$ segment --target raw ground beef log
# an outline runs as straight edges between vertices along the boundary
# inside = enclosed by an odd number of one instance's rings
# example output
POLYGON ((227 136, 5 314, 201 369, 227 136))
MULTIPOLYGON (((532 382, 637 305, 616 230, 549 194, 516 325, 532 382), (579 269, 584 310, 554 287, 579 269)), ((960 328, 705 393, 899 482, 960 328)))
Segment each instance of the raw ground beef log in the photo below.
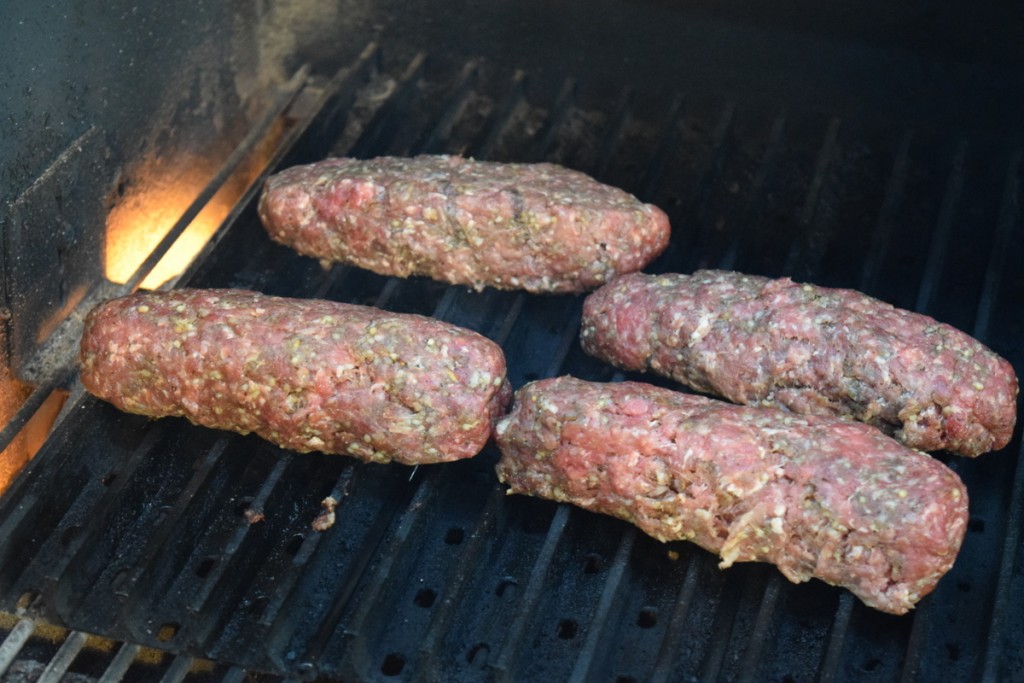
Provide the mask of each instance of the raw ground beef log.
POLYGON ((501 347, 478 334, 434 319, 333 302, 287 299, 238 290, 179 290, 170 292, 138 294, 100 304, 88 316, 81 346, 81 380, 88 391, 128 412, 152 416, 184 416, 196 424, 243 433, 253 432, 286 449, 345 454, 376 462, 431 463, 473 457, 489 439, 495 419, 502 414, 511 396, 501 347))
POLYGON ((950 569, 960 547, 968 518, 967 491, 955 473, 933 458, 903 446, 867 425, 828 417, 795 415, 779 409, 740 406, 633 382, 597 384, 566 377, 529 383, 518 392, 512 413, 498 422, 495 435, 502 454, 497 473, 516 492, 570 503, 627 520, 660 541, 688 540, 720 555, 723 568, 740 561, 772 562, 794 583, 816 578, 849 589, 869 606, 895 614, 906 613, 950 569))
POLYGON ((699 271, 691 275, 625 275, 591 295, 585 300, 581 336, 582 347, 589 353, 619 367, 635 371, 652 370, 695 389, 746 404, 787 408, 797 413, 846 416, 874 425, 910 447, 973 456, 1006 446, 1012 435, 1016 414, 1017 379, 1011 365, 972 337, 924 315, 902 310, 858 292, 723 271, 699 271))
POLYGON ((453 284, 544 292, 578 292, 593 289, 616 275, 641 269, 667 247, 670 229, 666 215, 656 207, 645 204, 620 189, 604 185, 582 173, 550 164, 519 164, 476 161, 452 156, 420 156, 412 158, 383 157, 370 160, 339 158, 285 170, 267 180, 258 211, 271 238, 302 253, 322 260, 352 264, 387 276, 423 275, 453 284))

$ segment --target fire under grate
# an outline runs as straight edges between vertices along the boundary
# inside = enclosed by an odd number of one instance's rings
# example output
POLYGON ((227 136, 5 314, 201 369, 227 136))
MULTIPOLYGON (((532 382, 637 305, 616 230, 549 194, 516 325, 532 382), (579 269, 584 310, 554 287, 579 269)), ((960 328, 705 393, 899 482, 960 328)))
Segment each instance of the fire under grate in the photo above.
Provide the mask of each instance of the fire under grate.
MULTIPOLYGON (((975 460, 947 459, 969 486, 971 524, 957 565, 911 616, 893 617, 866 608, 849 594, 816 581, 793 587, 770 565, 745 564, 720 572, 715 557, 686 543, 661 544, 619 521, 541 500, 505 496, 492 471, 498 455, 491 446, 473 460, 439 466, 370 465, 336 456, 290 454, 260 440, 197 428, 180 419, 148 421, 79 394, 47 444, 0 503, 0 608, 73 629, 65 643, 91 632, 122 643, 99 666, 113 681, 123 677, 142 647, 173 653, 156 677, 181 681, 201 659, 219 663, 206 676, 240 681, 248 670, 290 677, 353 680, 787 681, 1024 679, 1024 617, 1012 607, 1024 603, 1020 533, 1024 492, 1020 432, 1007 449, 975 460), (335 526, 320 534, 309 527, 328 495, 339 501, 335 526)), ((1024 369, 1024 297, 1019 138, 900 126, 732 100, 624 91, 616 101, 593 102, 572 78, 555 88, 533 87, 526 75, 480 62, 445 66, 420 57, 393 65, 373 47, 329 84, 332 95, 280 165, 339 155, 453 153, 504 161, 552 161, 587 172, 664 208, 674 224, 671 247, 647 270, 689 272, 699 267, 720 267, 857 289, 961 327, 1024 369)), ((467 290, 421 279, 399 280, 340 266, 328 270, 269 241, 261 229, 251 194, 180 284, 202 287, 243 287, 278 295, 318 297, 430 315, 479 331, 504 346, 512 385, 564 373, 600 381, 624 377, 580 351, 577 336, 582 297, 467 290)), ((8 631, 11 647, 27 641, 28 619, 8 631)), ((82 646, 73 644, 64 656, 71 672, 82 646)))

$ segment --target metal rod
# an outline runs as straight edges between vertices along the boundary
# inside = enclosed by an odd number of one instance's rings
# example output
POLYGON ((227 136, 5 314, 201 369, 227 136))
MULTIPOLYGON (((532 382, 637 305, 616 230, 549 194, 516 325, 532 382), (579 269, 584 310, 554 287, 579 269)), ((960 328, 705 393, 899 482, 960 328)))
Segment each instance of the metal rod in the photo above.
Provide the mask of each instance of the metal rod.
POLYGON ((862 265, 860 276, 860 284, 862 291, 869 293, 877 289, 877 282, 891 243, 895 213, 902 202, 908 173, 910 150, 914 134, 912 129, 908 129, 903 136, 896 152, 883 199, 870 242, 870 247, 862 265))
POLYGON ((597 154, 598 160, 593 169, 592 175, 597 179, 601 179, 605 177, 612 160, 614 149, 619 143, 631 115, 630 108, 633 98, 633 90, 627 86, 620 94, 610 119, 609 133, 605 135, 603 143, 597 154))
POLYGON ((655 139, 653 156, 647 165, 641 178, 637 185, 636 196, 642 200, 648 201, 653 195, 664 174, 670 151, 676 149, 674 142, 677 136, 678 128, 678 121, 683 105, 683 97, 677 92, 670 103, 663 123, 655 139))
POLYGON ((85 633, 78 631, 71 631, 55 655, 49 662, 36 683, 59 683, 68 669, 83 647, 88 637, 85 633))
POLYGON ((309 66, 304 64, 282 88, 269 109, 239 143, 217 173, 189 206, 167 234, 121 288, 124 293, 134 291, 156 266, 171 247, 242 162, 252 151, 256 144, 265 138, 272 125, 280 118, 297 95, 308 76, 309 66))
POLYGON ((467 98, 476 85, 479 69, 479 63, 477 59, 466 63, 453 85, 452 92, 444 109, 433 126, 415 143, 410 147, 410 155, 436 153, 450 133, 453 126, 465 104, 467 98))
POLYGON ((128 670, 134 662, 141 650, 141 645, 126 643, 120 647, 117 654, 110 663, 97 683, 122 683, 128 670))
POLYGON ((510 123, 513 114, 524 96, 526 77, 522 70, 517 70, 513 76, 510 84, 509 91, 496 111, 492 116, 490 125, 486 129, 486 134, 475 144, 475 152, 470 155, 480 159, 490 159, 493 150, 510 123))
POLYGON ((737 680, 741 683, 754 683, 758 680, 756 676, 761 656, 770 633, 781 590, 781 575, 777 572, 773 572, 767 579, 760 606, 751 632, 741 668, 741 673, 737 680))
POLYGON ((1011 238, 1020 216, 1020 208, 1018 196, 1020 188, 1020 177, 1022 158, 1022 151, 1019 147, 1011 154, 996 227, 996 233, 985 274, 985 278, 976 314, 973 336, 979 339, 987 338, 999 285, 1002 279, 1008 256, 1011 251, 1013 242, 1011 238))
POLYGON ((720 268, 727 270, 731 270, 735 268, 746 236, 752 228, 752 224, 756 222, 759 218, 764 195, 763 191, 782 141, 786 123, 786 113, 782 112, 773 122, 758 170, 751 183, 750 198, 743 220, 720 261, 720 268))
POLYGON ((835 153, 840 125, 840 119, 834 117, 830 121, 816 161, 815 168, 799 217, 799 224, 803 232, 800 237, 792 241, 784 268, 785 274, 794 274, 802 256, 809 259, 804 272, 812 271, 816 261, 821 255, 821 246, 816 247, 812 227, 812 223, 816 214, 822 189, 828 169, 835 153), (800 254, 805 246, 808 253, 800 254))
POLYGON ((819 671, 819 683, 834 683, 838 678, 845 643, 855 602, 853 594, 845 590, 840 593, 837 607, 835 611, 828 641, 819 671))
MULTIPOLYGON (((267 628, 272 627, 282 608, 288 601, 301 575, 301 570, 306 565, 325 536, 323 533, 307 533, 286 574, 275 582, 273 594, 260 615, 259 624, 267 628)), ((348 498, 347 492, 355 479, 357 472, 354 461, 343 469, 331 491, 328 495, 339 503, 335 513, 341 512, 343 504, 348 498)))
MULTIPOLYGON (((1005 643, 999 643, 1007 617, 1011 610, 1018 610, 1020 605, 1015 605, 1010 602, 1009 594, 1015 575, 1016 556, 1020 549, 1022 517, 1024 519, 1024 440, 1022 438, 1015 465, 1012 492, 1009 505, 1005 513, 1009 524, 1004 535, 992 604, 988 630, 988 637, 984 639, 984 650, 982 658, 982 681, 997 681, 1001 679, 999 667, 1005 660, 1007 653, 1005 643)), ((1017 638, 1009 639, 1013 647, 1020 647, 1017 638)))
POLYGON ((534 564, 521 600, 517 606, 513 617, 492 667, 496 671, 498 680, 509 678, 516 680, 512 668, 513 662, 530 619, 535 615, 535 607, 542 593, 547 577, 549 567, 562 538, 569 518, 571 507, 566 505, 558 505, 552 519, 543 545, 534 564))
POLYGON ((619 592, 636 537, 637 529, 631 525, 623 534, 611 566, 598 604, 591 618, 591 627, 569 679, 571 683, 584 683, 591 680, 591 670, 601 654, 606 632, 612 624, 613 608, 619 600, 619 592))
POLYGON ((930 247, 915 306, 915 311, 924 313, 931 309, 936 291, 937 291, 951 240, 954 218, 963 188, 968 141, 964 139, 959 143, 953 157, 951 170, 943 198, 935 231, 931 237, 930 247))
POLYGON ((63 374, 60 378, 36 387, 0 432, 0 452, 6 449, 17 436, 27 423, 41 407, 53 391, 69 382, 74 372, 63 374))
POLYGON ((21 619, 8 634, 0 646, 0 676, 4 675, 32 634, 35 628, 35 624, 32 620, 26 619, 21 619))
POLYGON ((183 654, 178 654, 174 659, 169 667, 161 679, 160 683, 181 683, 189 673, 195 661, 194 657, 183 654))
POLYGON ((394 117, 399 105, 411 97, 414 90, 414 85, 421 79, 427 56, 421 52, 414 56, 399 79, 394 90, 389 98, 380 106, 356 143, 351 146, 348 155, 359 158, 375 156, 381 151, 377 145, 378 140, 381 136, 384 130, 394 117))
POLYGON ((547 157, 554 146, 557 132, 568 116, 573 104, 576 88, 576 80, 570 77, 564 81, 543 129, 534 137, 533 153, 526 156, 522 161, 539 160, 547 157))
POLYGON ((685 625, 697 586, 698 564, 703 556, 695 548, 686 569, 686 573, 664 636, 658 652, 650 678, 651 683, 666 683, 672 679, 673 669, 679 650, 681 639, 685 631, 685 625))
MULTIPOLYGON (((220 559, 207 576, 207 580, 200 584, 193 598, 188 604, 188 610, 195 615, 201 613, 206 602, 227 573, 227 570, 253 528, 247 519, 241 516, 234 534, 224 546, 220 559)), ((285 472, 293 461, 292 458, 282 457, 264 480, 249 506, 256 510, 265 510, 267 501, 284 477, 285 472)))
POLYGON ((134 588, 160 555, 172 533, 179 528, 179 522, 188 509, 194 504, 202 500, 201 490, 210 482, 210 476, 216 463, 220 461, 230 440, 230 436, 224 435, 219 437, 209 449, 189 482, 178 496, 173 507, 147 538, 146 547, 141 560, 135 564, 126 580, 115 589, 119 596, 127 598, 134 592, 134 588))

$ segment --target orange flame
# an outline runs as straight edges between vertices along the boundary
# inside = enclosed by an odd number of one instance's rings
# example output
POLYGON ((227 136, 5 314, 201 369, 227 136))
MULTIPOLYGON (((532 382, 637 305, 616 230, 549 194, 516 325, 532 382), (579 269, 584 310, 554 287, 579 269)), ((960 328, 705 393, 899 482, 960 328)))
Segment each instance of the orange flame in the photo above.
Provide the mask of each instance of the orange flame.
MULTIPOLYGON (((185 153, 172 160, 162 160, 139 163, 132 173, 133 181, 108 215, 104 254, 104 271, 107 279, 120 284, 127 282, 143 262, 153 251, 211 179, 226 156, 226 152, 205 158, 185 153)), ((250 185, 264 169, 284 132, 285 124, 279 120, 253 149, 190 224, 140 285, 144 289, 155 289, 183 272, 208 242, 250 185)))
MULTIPOLYGON (((104 255, 104 271, 107 279, 120 284, 126 282, 168 233, 215 172, 210 163, 184 158, 180 163, 181 170, 171 182, 164 180, 167 176, 158 168, 147 169, 139 175, 138 188, 127 192, 124 198, 108 215, 104 255)), ((140 285, 144 289, 155 289, 183 272, 211 238, 257 173, 243 165, 220 189, 190 224, 140 285)))

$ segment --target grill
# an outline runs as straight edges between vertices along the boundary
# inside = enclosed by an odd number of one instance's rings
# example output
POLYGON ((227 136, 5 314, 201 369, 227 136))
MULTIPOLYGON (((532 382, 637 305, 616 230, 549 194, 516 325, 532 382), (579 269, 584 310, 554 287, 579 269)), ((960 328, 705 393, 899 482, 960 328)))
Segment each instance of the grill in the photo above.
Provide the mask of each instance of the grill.
MULTIPOLYGON (((886 616, 819 582, 792 586, 770 566, 747 564, 720 572, 712 555, 684 543, 661 544, 616 520, 539 500, 505 496, 492 471, 498 455, 491 446, 473 460, 440 466, 368 465, 342 457, 292 454, 259 440, 206 430, 175 419, 152 421, 126 414, 73 390, 72 399, 42 450, 0 501, 0 608, 21 617, 5 626, 0 671, 34 650, 49 657, 48 681, 71 672, 105 680, 255 679, 672 681, 1023 680, 1024 570, 1020 539, 1024 485, 1019 432, 1007 450, 973 460, 949 459, 972 495, 969 531, 956 566, 910 616, 886 616), (310 527, 327 495, 339 501, 335 526, 320 534, 310 527), (32 638, 44 622, 62 627, 59 645, 32 638), (155 665, 139 655, 149 650, 166 653, 155 665), (86 633, 116 642, 95 649, 86 633)), ((719 267, 853 288, 968 330, 1024 371, 1024 259, 1020 259, 1022 146, 1005 136, 942 126, 899 127, 888 121, 729 99, 624 90, 611 99, 589 92, 586 80, 533 84, 529 75, 481 59, 455 65, 418 55, 406 62, 386 59, 374 44, 330 80, 299 72, 264 122, 286 127, 273 168, 336 155, 455 153, 503 161, 552 161, 587 172, 666 209, 674 226, 671 246, 649 272, 719 267)), ((582 353, 576 341, 582 297, 467 290, 420 279, 396 280, 337 265, 329 270, 268 241, 255 214, 256 182, 177 285, 251 288, 270 294, 331 299, 430 315, 479 331, 505 348, 512 385, 565 373, 592 380, 653 379, 618 373, 582 353)), ((45 380, 4 435, 15 431, 52 387, 65 383, 67 363, 54 362, 39 372, 45 380)), ((260 137, 254 133, 240 146, 240 155, 260 137)), ((153 258, 123 290, 137 285, 153 258)))

